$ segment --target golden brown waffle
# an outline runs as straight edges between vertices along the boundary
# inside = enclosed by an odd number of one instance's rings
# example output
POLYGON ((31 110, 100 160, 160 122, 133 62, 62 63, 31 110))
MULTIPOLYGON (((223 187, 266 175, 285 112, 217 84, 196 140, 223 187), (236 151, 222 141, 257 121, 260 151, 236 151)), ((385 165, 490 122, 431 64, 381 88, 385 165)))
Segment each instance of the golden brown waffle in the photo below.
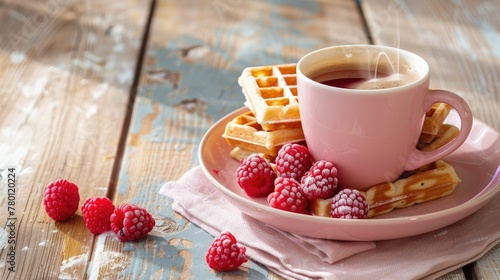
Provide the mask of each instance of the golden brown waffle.
MULTIPOLYGON (((240 161, 255 153, 251 151, 249 151, 239 147, 236 147, 231 150, 229 154, 230 156, 238 161, 240 161)), ((273 158, 261 153, 258 154, 265 159, 266 159, 271 166, 274 170, 276 173, 276 165, 273 158)))
MULTIPOLYGON (((230 156, 238 161, 240 161, 253 154, 255 154, 255 152, 243 149, 244 148, 238 147, 234 147, 229 153, 230 156)), ((271 164, 274 159, 274 157, 271 157, 267 155, 261 153, 257 153, 261 156, 266 159, 267 159, 271 164)))
MULTIPOLYGON (((368 218, 377 216, 388 213, 397 208, 405 208, 415 204, 430 201, 451 194, 457 185, 461 180, 457 175, 453 167, 444 161, 440 160, 418 169, 414 170, 412 175, 406 178, 399 179, 392 183, 382 183, 374 186, 369 189, 365 193, 369 207, 368 218)), ((330 210, 332 198, 326 199, 316 199, 310 204, 310 209, 313 214, 319 216, 330 217, 330 210)))
POLYGON ((393 183, 383 183, 372 187, 365 193, 369 207, 368 217, 373 217, 387 213, 397 208, 405 208, 413 205, 417 203, 421 203, 433 200, 451 194, 457 185, 461 180, 457 175, 453 167, 442 160, 439 160, 431 164, 415 170, 413 175, 407 178, 397 180, 393 183))
MULTIPOLYGON (((239 147, 234 147, 230 152, 229 154, 230 156, 238 161, 240 161, 255 153, 255 152, 250 151, 239 147)), ((263 155, 262 153, 261 155, 263 155)))
POLYGON ((333 197, 332 197, 325 199, 319 198, 312 200, 309 206, 309 209, 312 214, 316 216, 327 217, 331 217, 330 213, 332 200, 333 200, 333 197))
POLYGON ((287 64, 253 67, 249 67, 244 69, 238 81, 248 102, 247 106, 254 112, 258 123, 262 126, 264 130, 273 130, 287 128, 296 128, 301 127, 297 93, 296 64, 287 64))
POLYGON ((438 133, 444 120, 448 115, 451 109, 450 105, 443 103, 435 103, 431 108, 426 114, 422 129, 421 136, 420 134, 419 142, 426 143, 430 143, 438 133))
POLYGON ((301 128, 281 129, 269 131, 265 131, 257 121, 253 112, 250 111, 237 116, 230 122, 226 124, 225 131, 222 136, 231 146, 240 148, 251 153, 260 153, 265 155, 269 158, 275 158, 281 146, 287 143, 299 143, 305 141, 304 135, 301 128))
POLYGON ((417 148, 422 151, 426 152, 431 151, 433 151, 441 147, 450 142, 457 137, 459 133, 459 129, 455 126, 450 124, 443 124, 431 143, 424 143, 422 142, 418 143, 417 148))

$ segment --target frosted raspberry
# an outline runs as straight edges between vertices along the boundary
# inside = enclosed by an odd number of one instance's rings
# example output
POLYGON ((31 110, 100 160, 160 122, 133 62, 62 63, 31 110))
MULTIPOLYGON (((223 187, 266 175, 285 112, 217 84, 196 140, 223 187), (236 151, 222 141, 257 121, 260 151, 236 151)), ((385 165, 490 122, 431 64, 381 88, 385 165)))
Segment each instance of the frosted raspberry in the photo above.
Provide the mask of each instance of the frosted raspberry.
POLYGON ((361 192, 355 189, 343 189, 337 194, 333 197, 330 213, 333 218, 354 219, 363 219, 367 217, 368 212, 369 208, 365 195, 361 192))
POLYGON ((206 261, 210 268, 219 271, 226 271, 233 270, 237 269, 240 265, 248 260, 245 255, 246 249, 244 246, 238 246, 236 238, 229 232, 222 232, 219 237, 216 237, 210 247, 209 247, 205 256, 206 261))
POLYGON ((304 195, 310 200, 318 198, 322 198, 325 199, 333 196, 336 192, 338 183, 337 174, 337 170, 333 163, 323 160, 321 160, 314 163, 310 170, 302 177, 301 182, 301 190, 304 195))
POLYGON ((236 171, 236 176, 239 186, 251 197, 261 197, 266 196, 274 190, 274 181, 276 177, 276 174, 271 165, 261 156, 257 154, 253 154, 242 160, 236 171))
POLYGON ((44 207, 46 212, 49 217, 56 221, 60 221, 65 220, 69 218, 75 214, 78 209, 79 205, 80 196, 79 195, 79 190, 77 185, 64 179, 60 179, 52 182, 47 185, 45 189, 43 200, 44 207))
POLYGON ((289 143, 282 146, 275 160, 277 172, 280 177, 292 178, 300 182, 302 176, 309 170, 312 164, 312 158, 309 151, 305 146, 298 144, 293 143, 289 143))
POLYGON ((93 234, 99 234, 103 232, 107 231, 111 229, 111 225, 110 218, 114 211, 115 207, 113 203, 109 198, 105 197, 91 197, 86 199, 81 208, 85 224, 88 230, 93 234))
POLYGON ((130 241, 134 240, 139 239, 145 236, 152 230, 155 225, 155 221, 147 210, 138 206, 130 204, 120 204, 114 211, 110 218, 111 224, 111 229, 115 232, 117 236, 120 241, 130 241))
POLYGON ((287 211, 299 213, 303 213, 306 211, 308 202, 306 197, 300 192, 300 185, 295 179, 289 178, 278 177, 275 181, 275 191, 270 194, 267 199, 268 202, 271 207, 287 211))

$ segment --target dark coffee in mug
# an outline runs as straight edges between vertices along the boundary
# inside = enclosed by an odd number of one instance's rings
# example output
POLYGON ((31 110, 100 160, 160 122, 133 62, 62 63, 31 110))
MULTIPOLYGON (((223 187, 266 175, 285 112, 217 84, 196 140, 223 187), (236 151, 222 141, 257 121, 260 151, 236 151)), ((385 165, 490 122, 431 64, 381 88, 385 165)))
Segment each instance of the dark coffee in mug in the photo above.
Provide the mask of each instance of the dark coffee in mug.
POLYGON ((367 69, 367 66, 360 64, 338 65, 331 69, 326 69, 317 73, 320 73, 313 77, 313 80, 329 86, 341 88, 354 89, 382 89, 398 87, 415 82, 419 79, 418 73, 407 66, 403 65, 398 67, 389 65, 387 62, 374 67, 377 69, 367 69))

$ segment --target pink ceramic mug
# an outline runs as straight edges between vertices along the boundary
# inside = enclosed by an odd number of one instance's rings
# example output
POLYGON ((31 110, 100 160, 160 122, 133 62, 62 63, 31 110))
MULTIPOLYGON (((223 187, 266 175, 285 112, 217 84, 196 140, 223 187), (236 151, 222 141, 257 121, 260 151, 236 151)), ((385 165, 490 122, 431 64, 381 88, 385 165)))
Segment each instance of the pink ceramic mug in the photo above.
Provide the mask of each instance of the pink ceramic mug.
POLYGON ((350 45, 325 48, 310 53, 301 58, 297 65, 297 79, 301 120, 307 144, 315 160, 323 159, 333 162, 338 168, 340 184, 362 190, 381 182, 393 181, 399 177, 403 171, 417 168, 442 158, 454 151, 465 141, 472 127, 472 114, 469 106, 461 97, 449 91, 429 89, 430 70, 427 62, 417 55, 400 49, 371 45, 350 45), (422 152, 416 149, 425 115, 432 105, 440 102, 448 103, 457 111, 461 119, 460 132, 456 139, 444 146, 432 152, 422 152))

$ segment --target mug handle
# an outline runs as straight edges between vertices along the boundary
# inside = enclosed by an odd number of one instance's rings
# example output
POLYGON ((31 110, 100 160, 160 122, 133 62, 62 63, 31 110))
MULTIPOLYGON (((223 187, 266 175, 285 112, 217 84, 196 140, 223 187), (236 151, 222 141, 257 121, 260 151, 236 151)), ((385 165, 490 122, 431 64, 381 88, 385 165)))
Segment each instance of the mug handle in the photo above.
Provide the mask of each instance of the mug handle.
POLYGON ((427 94, 425 105, 428 111, 434 103, 446 103, 450 105, 458 112, 461 122, 460 131, 457 137, 449 143, 431 152, 423 152, 416 149, 415 150, 406 163, 403 168, 408 171, 418 168, 438 160, 448 155, 460 147, 466 140, 472 128, 473 120, 471 109, 465 100, 458 95, 452 92, 444 90, 430 90, 429 94, 427 94))

